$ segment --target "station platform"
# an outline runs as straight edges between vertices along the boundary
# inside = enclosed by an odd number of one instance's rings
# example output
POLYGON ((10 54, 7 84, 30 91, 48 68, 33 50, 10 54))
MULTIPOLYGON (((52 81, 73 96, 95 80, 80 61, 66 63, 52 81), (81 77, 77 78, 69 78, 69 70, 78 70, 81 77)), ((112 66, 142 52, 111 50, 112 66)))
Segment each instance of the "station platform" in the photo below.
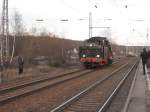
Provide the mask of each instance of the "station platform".
POLYGON ((146 68, 146 73, 144 76, 143 72, 142 63, 140 62, 137 69, 136 74, 134 78, 134 80, 131 87, 127 100, 125 107, 122 112, 150 112, 150 75, 147 71, 147 70, 146 68))

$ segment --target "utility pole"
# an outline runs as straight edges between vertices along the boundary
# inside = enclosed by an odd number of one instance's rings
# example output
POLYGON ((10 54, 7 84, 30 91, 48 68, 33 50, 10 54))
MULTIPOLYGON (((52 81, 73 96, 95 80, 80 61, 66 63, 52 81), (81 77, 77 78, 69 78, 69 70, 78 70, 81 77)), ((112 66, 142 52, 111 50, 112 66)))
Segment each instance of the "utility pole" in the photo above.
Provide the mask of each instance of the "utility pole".
POLYGON ((93 13, 89 12, 89 38, 93 37, 92 36, 92 14, 93 13))
POLYGON ((2 15, 1 24, 1 28, 0 43, 0 55, 1 57, 0 59, 2 70, 4 67, 4 65, 6 65, 5 67, 8 66, 8 64, 9 60, 8 62, 9 54, 9 27, 8 12, 8 0, 3 0, 2 9, 2 15))
POLYGON ((2 7, 2 12, 1 21, 0 36, 0 69, 1 67, 0 76, 0 83, 3 82, 4 78, 4 75, 7 73, 4 73, 4 69, 7 69, 9 62, 9 27, 8 12, 8 0, 3 0, 2 7))
MULTIPOLYGON (((92 14, 93 13, 89 12, 89 38, 93 37, 92 36, 92 29, 95 28, 103 28, 110 29, 112 27, 93 27, 92 22, 92 14)), ((107 20, 113 20, 111 19, 104 19, 107 20)), ((108 36, 108 35, 107 34, 107 36, 108 36)))

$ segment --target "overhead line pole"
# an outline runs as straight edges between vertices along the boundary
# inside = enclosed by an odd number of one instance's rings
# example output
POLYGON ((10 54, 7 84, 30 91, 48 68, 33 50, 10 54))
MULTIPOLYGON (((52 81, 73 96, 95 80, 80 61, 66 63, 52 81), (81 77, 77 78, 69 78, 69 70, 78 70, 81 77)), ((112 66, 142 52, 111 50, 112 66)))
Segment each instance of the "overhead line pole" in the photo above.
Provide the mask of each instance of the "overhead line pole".
POLYGON ((89 12, 89 38, 93 37, 92 36, 92 14, 93 13, 89 12))
POLYGON ((2 9, 2 14, 1 29, 1 34, 0 38, 1 44, 0 42, 1 46, 0 45, 1 49, 1 53, 0 51, 1 55, 0 56, 1 56, 0 60, 1 58, 1 67, 3 68, 5 63, 6 66, 8 66, 9 51, 9 27, 8 12, 8 0, 3 0, 2 9))

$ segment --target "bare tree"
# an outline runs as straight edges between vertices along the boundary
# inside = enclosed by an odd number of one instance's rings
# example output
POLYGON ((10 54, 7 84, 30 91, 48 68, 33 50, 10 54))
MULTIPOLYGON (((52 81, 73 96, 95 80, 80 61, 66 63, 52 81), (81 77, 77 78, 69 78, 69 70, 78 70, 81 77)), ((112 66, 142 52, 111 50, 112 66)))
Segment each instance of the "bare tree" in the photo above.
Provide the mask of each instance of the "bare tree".
POLYGON ((15 10, 13 14, 12 13, 11 25, 13 33, 17 36, 22 36, 25 31, 25 25, 23 23, 22 16, 19 12, 15 10))
POLYGON ((40 30, 40 36, 48 36, 49 34, 48 35, 48 30, 44 27, 43 26, 40 30))
POLYGON ((12 15, 11 22, 11 26, 13 34, 13 38, 14 36, 12 43, 12 50, 10 62, 11 63, 14 56, 15 49, 16 37, 17 36, 23 36, 23 35, 25 31, 25 26, 23 25, 22 16, 20 13, 15 10, 13 14, 12 15))
POLYGON ((37 32, 37 28, 35 27, 31 27, 30 32, 33 34, 31 35, 35 35, 37 32))

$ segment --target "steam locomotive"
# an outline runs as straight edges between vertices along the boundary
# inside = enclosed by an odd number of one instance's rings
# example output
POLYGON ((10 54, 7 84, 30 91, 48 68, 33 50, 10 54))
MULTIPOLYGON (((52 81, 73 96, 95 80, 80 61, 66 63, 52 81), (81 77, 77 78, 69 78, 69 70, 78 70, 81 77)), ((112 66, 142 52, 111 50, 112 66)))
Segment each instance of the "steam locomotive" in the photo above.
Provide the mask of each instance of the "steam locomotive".
POLYGON ((106 37, 91 37, 91 38, 86 40, 84 43, 84 45, 79 47, 79 58, 81 63, 87 68, 91 68, 99 66, 108 65, 112 64, 113 60, 113 56, 111 47, 110 43, 107 39, 106 37))

